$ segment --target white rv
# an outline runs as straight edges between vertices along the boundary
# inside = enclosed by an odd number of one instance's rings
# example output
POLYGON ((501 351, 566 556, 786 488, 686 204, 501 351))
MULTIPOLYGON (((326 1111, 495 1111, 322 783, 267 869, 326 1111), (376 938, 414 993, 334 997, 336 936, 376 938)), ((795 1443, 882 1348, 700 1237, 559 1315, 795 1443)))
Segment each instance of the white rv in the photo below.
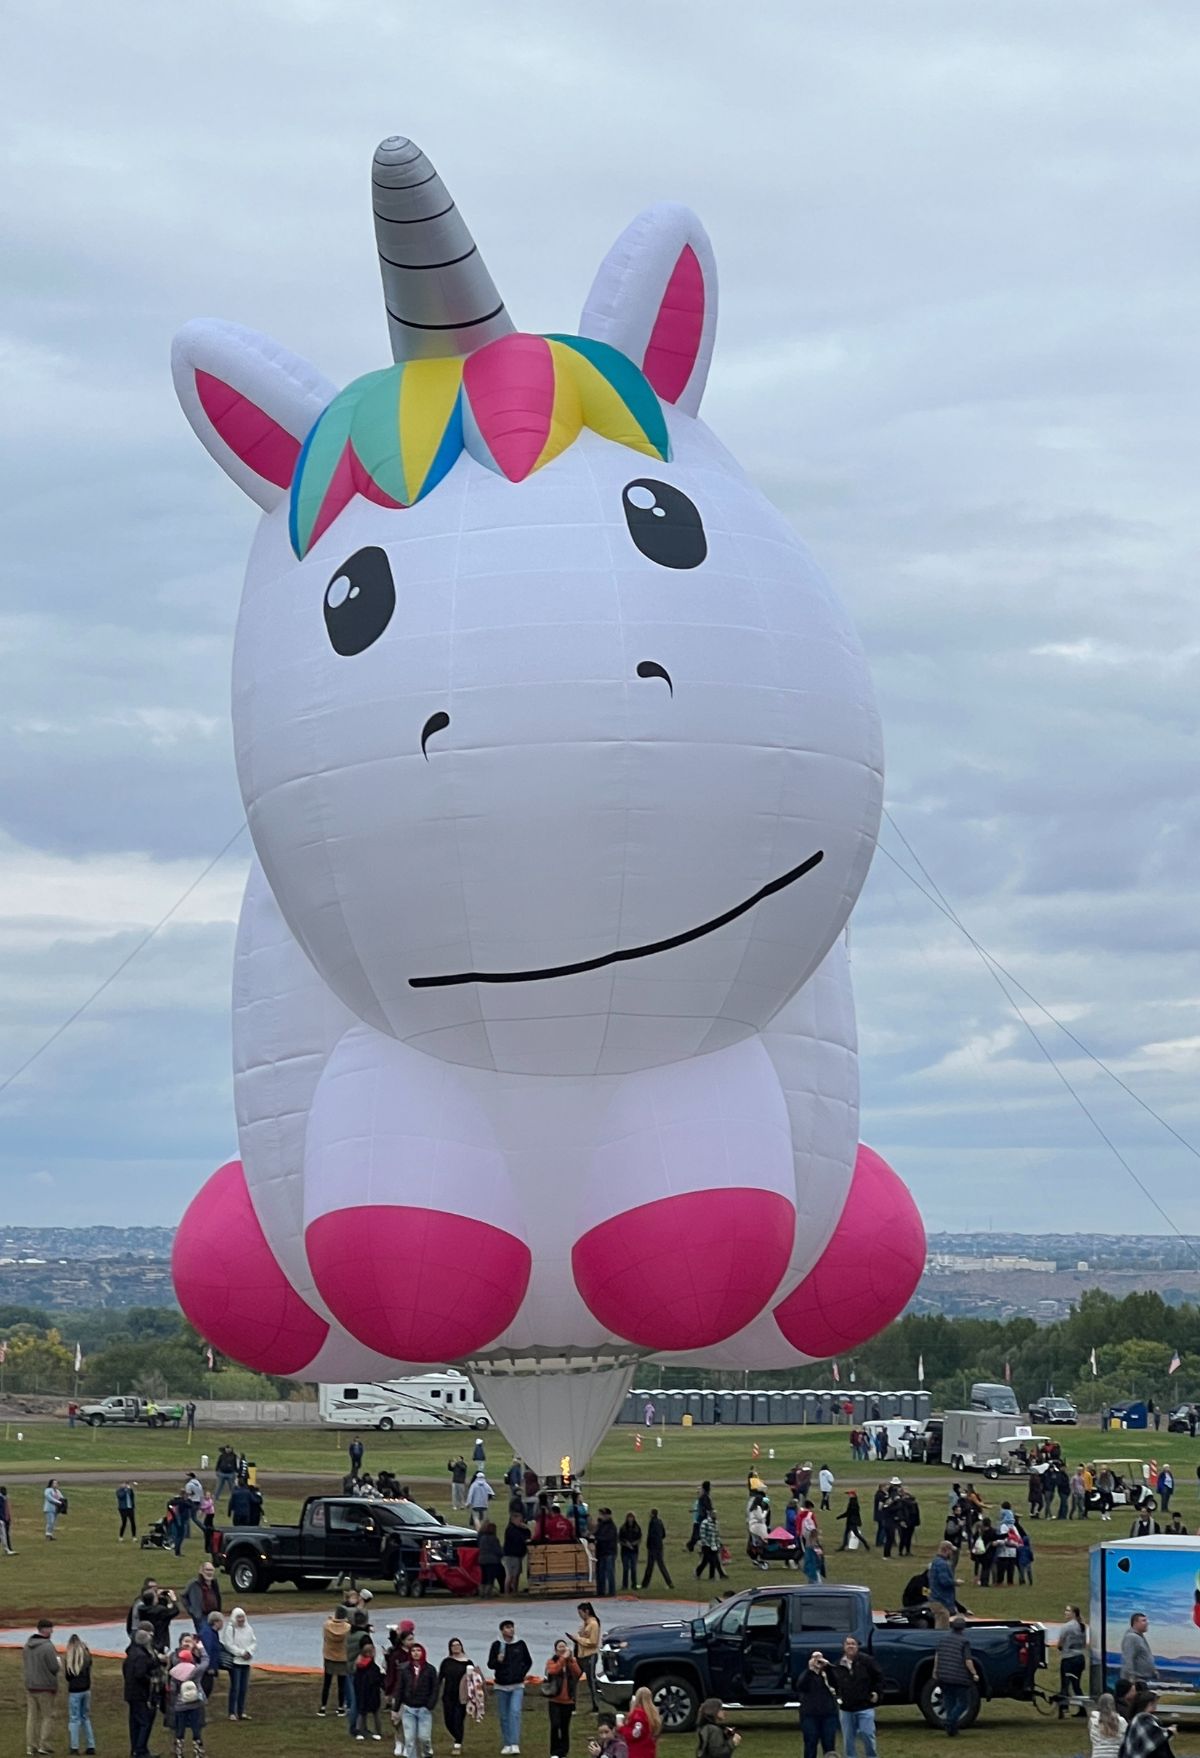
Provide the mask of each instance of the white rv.
POLYGON ((318 1404, 321 1419, 334 1424, 386 1431, 411 1428, 487 1430, 492 1420, 467 1376, 450 1370, 394 1380, 355 1384, 320 1384, 318 1404))

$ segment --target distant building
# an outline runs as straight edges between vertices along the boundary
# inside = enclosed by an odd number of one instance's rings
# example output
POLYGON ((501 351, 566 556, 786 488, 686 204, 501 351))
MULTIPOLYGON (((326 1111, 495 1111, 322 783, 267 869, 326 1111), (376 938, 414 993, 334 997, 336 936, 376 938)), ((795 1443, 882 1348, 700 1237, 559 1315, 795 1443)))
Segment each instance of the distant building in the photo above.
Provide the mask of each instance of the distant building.
POLYGON ((1040 1273, 1054 1273, 1057 1268, 1056 1260, 1005 1254, 998 1254, 979 1257, 954 1253, 930 1253, 927 1263, 927 1271, 931 1273, 1007 1273, 1021 1271, 1040 1273))

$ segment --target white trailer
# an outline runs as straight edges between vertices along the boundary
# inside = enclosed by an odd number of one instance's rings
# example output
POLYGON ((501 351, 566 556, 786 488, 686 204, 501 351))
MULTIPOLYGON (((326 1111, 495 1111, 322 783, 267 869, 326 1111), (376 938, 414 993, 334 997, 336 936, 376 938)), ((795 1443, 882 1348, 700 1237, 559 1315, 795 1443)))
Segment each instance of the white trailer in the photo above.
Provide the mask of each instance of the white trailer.
POLYGON ((999 1469, 1007 1454, 1023 1441, 1029 1444, 1034 1438, 1032 1428, 1014 1423, 1010 1415, 967 1410, 946 1412, 943 1419, 941 1454, 943 1464, 957 1471, 985 1471, 992 1467, 999 1469))
POLYGON ((453 1370, 378 1382, 346 1384, 342 1382, 319 1385, 318 1408, 322 1420, 337 1425, 382 1430, 426 1428, 482 1431, 492 1427, 492 1419, 468 1377, 453 1370))

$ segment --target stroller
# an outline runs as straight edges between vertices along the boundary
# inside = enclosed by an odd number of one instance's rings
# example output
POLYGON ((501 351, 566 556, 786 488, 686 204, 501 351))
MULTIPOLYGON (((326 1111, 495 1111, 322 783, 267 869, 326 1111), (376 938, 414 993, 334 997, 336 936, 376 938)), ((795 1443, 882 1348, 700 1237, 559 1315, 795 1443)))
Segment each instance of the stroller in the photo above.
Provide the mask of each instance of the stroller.
POLYGON ((158 1520, 153 1522, 148 1532, 144 1533, 139 1542, 139 1547, 144 1550, 165 1550, 170 1548, 165 1520, 158 1520))
POLYGON ((801 1556, 801 1548, 795 1536, 789 1532, 786 1526, 780 1525, 771 1529, 765 1541, 748 1541, 747 1553, 759 1568, 766 1569, 772 1562, 781 1562, 792 1568, 797 1567, 801 1556))

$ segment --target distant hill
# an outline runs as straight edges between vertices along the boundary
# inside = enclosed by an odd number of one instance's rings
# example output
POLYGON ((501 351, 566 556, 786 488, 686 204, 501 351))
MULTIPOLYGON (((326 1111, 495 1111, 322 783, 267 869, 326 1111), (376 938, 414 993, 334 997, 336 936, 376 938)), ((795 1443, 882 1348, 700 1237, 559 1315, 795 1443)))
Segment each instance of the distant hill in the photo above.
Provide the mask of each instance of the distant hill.
MULTIPOLYGON (((1168 1302, 1200 1301, 1200 1240, 1158 1235, 985 1233, 931 1233, 928 1266, 909 1308, 910 1312, 998 1318, 1029 1316, 1044 1324, 1064 1317, 1085 1288, 1098 1287, 1119 1297, 1149 1284, 1168 1302)), ((119 1310, 135 1306, 175 1306, 168 1264, 175 1231, 167 1227, 9 1227, 0 1232, 0 1305, 26 1305, 57 1313, 100 1308, 119 1310)))

